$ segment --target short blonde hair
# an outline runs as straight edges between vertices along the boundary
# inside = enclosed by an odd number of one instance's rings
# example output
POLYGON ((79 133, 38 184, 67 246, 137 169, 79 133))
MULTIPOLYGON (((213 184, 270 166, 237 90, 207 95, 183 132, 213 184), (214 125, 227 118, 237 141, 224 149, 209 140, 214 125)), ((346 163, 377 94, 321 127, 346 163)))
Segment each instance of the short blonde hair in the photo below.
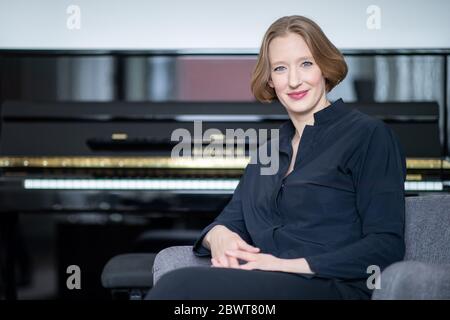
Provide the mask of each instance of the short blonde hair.
POLYGON ((315 22, 303 16, 294 15, 280 18, 269 27, 264 36, 260 50, 257 62, 252 74, 251 85, 251 89, 256 99, 265 103, 270 102, 277 98, 275 90, 269 86, 268 82, 270 78, 271 71, 269 57, 269 47, 270 43, 274 38, 287 35, 289 33, 294 33, 299 35, 304 39, 310 50, 325 79, 326 91, 328 93, 340 82, 345 78, 348 70, 347 65, 342 54, 331 42, 315 22))

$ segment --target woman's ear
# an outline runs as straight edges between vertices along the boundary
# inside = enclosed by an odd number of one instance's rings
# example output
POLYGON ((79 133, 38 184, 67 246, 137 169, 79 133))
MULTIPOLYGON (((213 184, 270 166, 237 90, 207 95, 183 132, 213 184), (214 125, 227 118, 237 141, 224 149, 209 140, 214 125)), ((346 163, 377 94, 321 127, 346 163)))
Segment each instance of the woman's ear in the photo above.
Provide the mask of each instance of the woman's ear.
POLYGON ((274 87, 273 83, 271 79, 269 79, 268 82, 269 87, 274 88, 274 87))

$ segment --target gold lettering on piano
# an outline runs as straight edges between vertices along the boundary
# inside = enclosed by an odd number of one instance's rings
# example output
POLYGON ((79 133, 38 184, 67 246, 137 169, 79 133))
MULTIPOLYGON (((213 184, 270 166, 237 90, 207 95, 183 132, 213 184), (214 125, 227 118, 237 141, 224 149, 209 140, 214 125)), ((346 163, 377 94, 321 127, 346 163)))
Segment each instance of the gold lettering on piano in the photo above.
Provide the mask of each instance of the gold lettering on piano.
POLYGON ((421 181, 422 179, 422 175, 420 174, 407 174, 406 176, 406 180, 409 181, 421 181))
POLYGON ((125 133, 113 133, 111 137, 113 141, 114 140, 126 140, 128 137, 129 136, 125 133))

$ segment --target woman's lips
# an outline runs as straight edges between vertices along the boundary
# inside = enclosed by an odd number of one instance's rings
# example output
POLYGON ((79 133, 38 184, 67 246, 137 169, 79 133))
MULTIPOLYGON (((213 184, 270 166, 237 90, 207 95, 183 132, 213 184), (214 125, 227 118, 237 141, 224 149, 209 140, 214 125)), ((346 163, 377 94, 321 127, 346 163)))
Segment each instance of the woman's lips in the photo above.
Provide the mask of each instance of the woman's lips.
POLYGON ((288 94, 290 98, 294 99, 295 100, 299 100, 303 98, 307 94, 309 90, 304 90, 306 91, 302 91, 290 93, 288 94))

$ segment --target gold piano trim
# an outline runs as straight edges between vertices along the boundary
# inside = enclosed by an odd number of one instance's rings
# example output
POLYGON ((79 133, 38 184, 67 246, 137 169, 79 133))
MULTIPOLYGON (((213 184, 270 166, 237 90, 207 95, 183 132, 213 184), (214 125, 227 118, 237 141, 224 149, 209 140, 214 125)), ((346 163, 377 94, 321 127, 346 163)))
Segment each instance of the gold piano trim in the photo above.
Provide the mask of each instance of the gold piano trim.
MULTIPOLYGON (((249 157, 211 157, 177 158, 173 159, 169 157, 0 157, 0 168, 103 168, 150 168, 173 169, 194 169, 198 168, 235 169, 244 169, 250 161, 249 157)), ((450 169, 450 161, 447 160, 435 159, 408 158, 406 161, 408 169, 450 169)))
POLYGON ((450 169, 450 160, 443 160, 443 168, 446 169, 450 169))
POLYGON ((430 159, 412 158, 408 158, 406 159, 407 169, 441 169, 442 167, 442 160, 440 159, 430 159))
POLYGON ((421 174, 407 174, 406 177, 406 181, 421 181, 422 179, 423 178, 421 174))
POLYGON ((244 169, 250 161, 249 157, 221 158, 208 157, 198 158, 178 158, 173 159, 169 157, 0 157, 0 168, 145 168, 178 169, 237 169, 244 169))

